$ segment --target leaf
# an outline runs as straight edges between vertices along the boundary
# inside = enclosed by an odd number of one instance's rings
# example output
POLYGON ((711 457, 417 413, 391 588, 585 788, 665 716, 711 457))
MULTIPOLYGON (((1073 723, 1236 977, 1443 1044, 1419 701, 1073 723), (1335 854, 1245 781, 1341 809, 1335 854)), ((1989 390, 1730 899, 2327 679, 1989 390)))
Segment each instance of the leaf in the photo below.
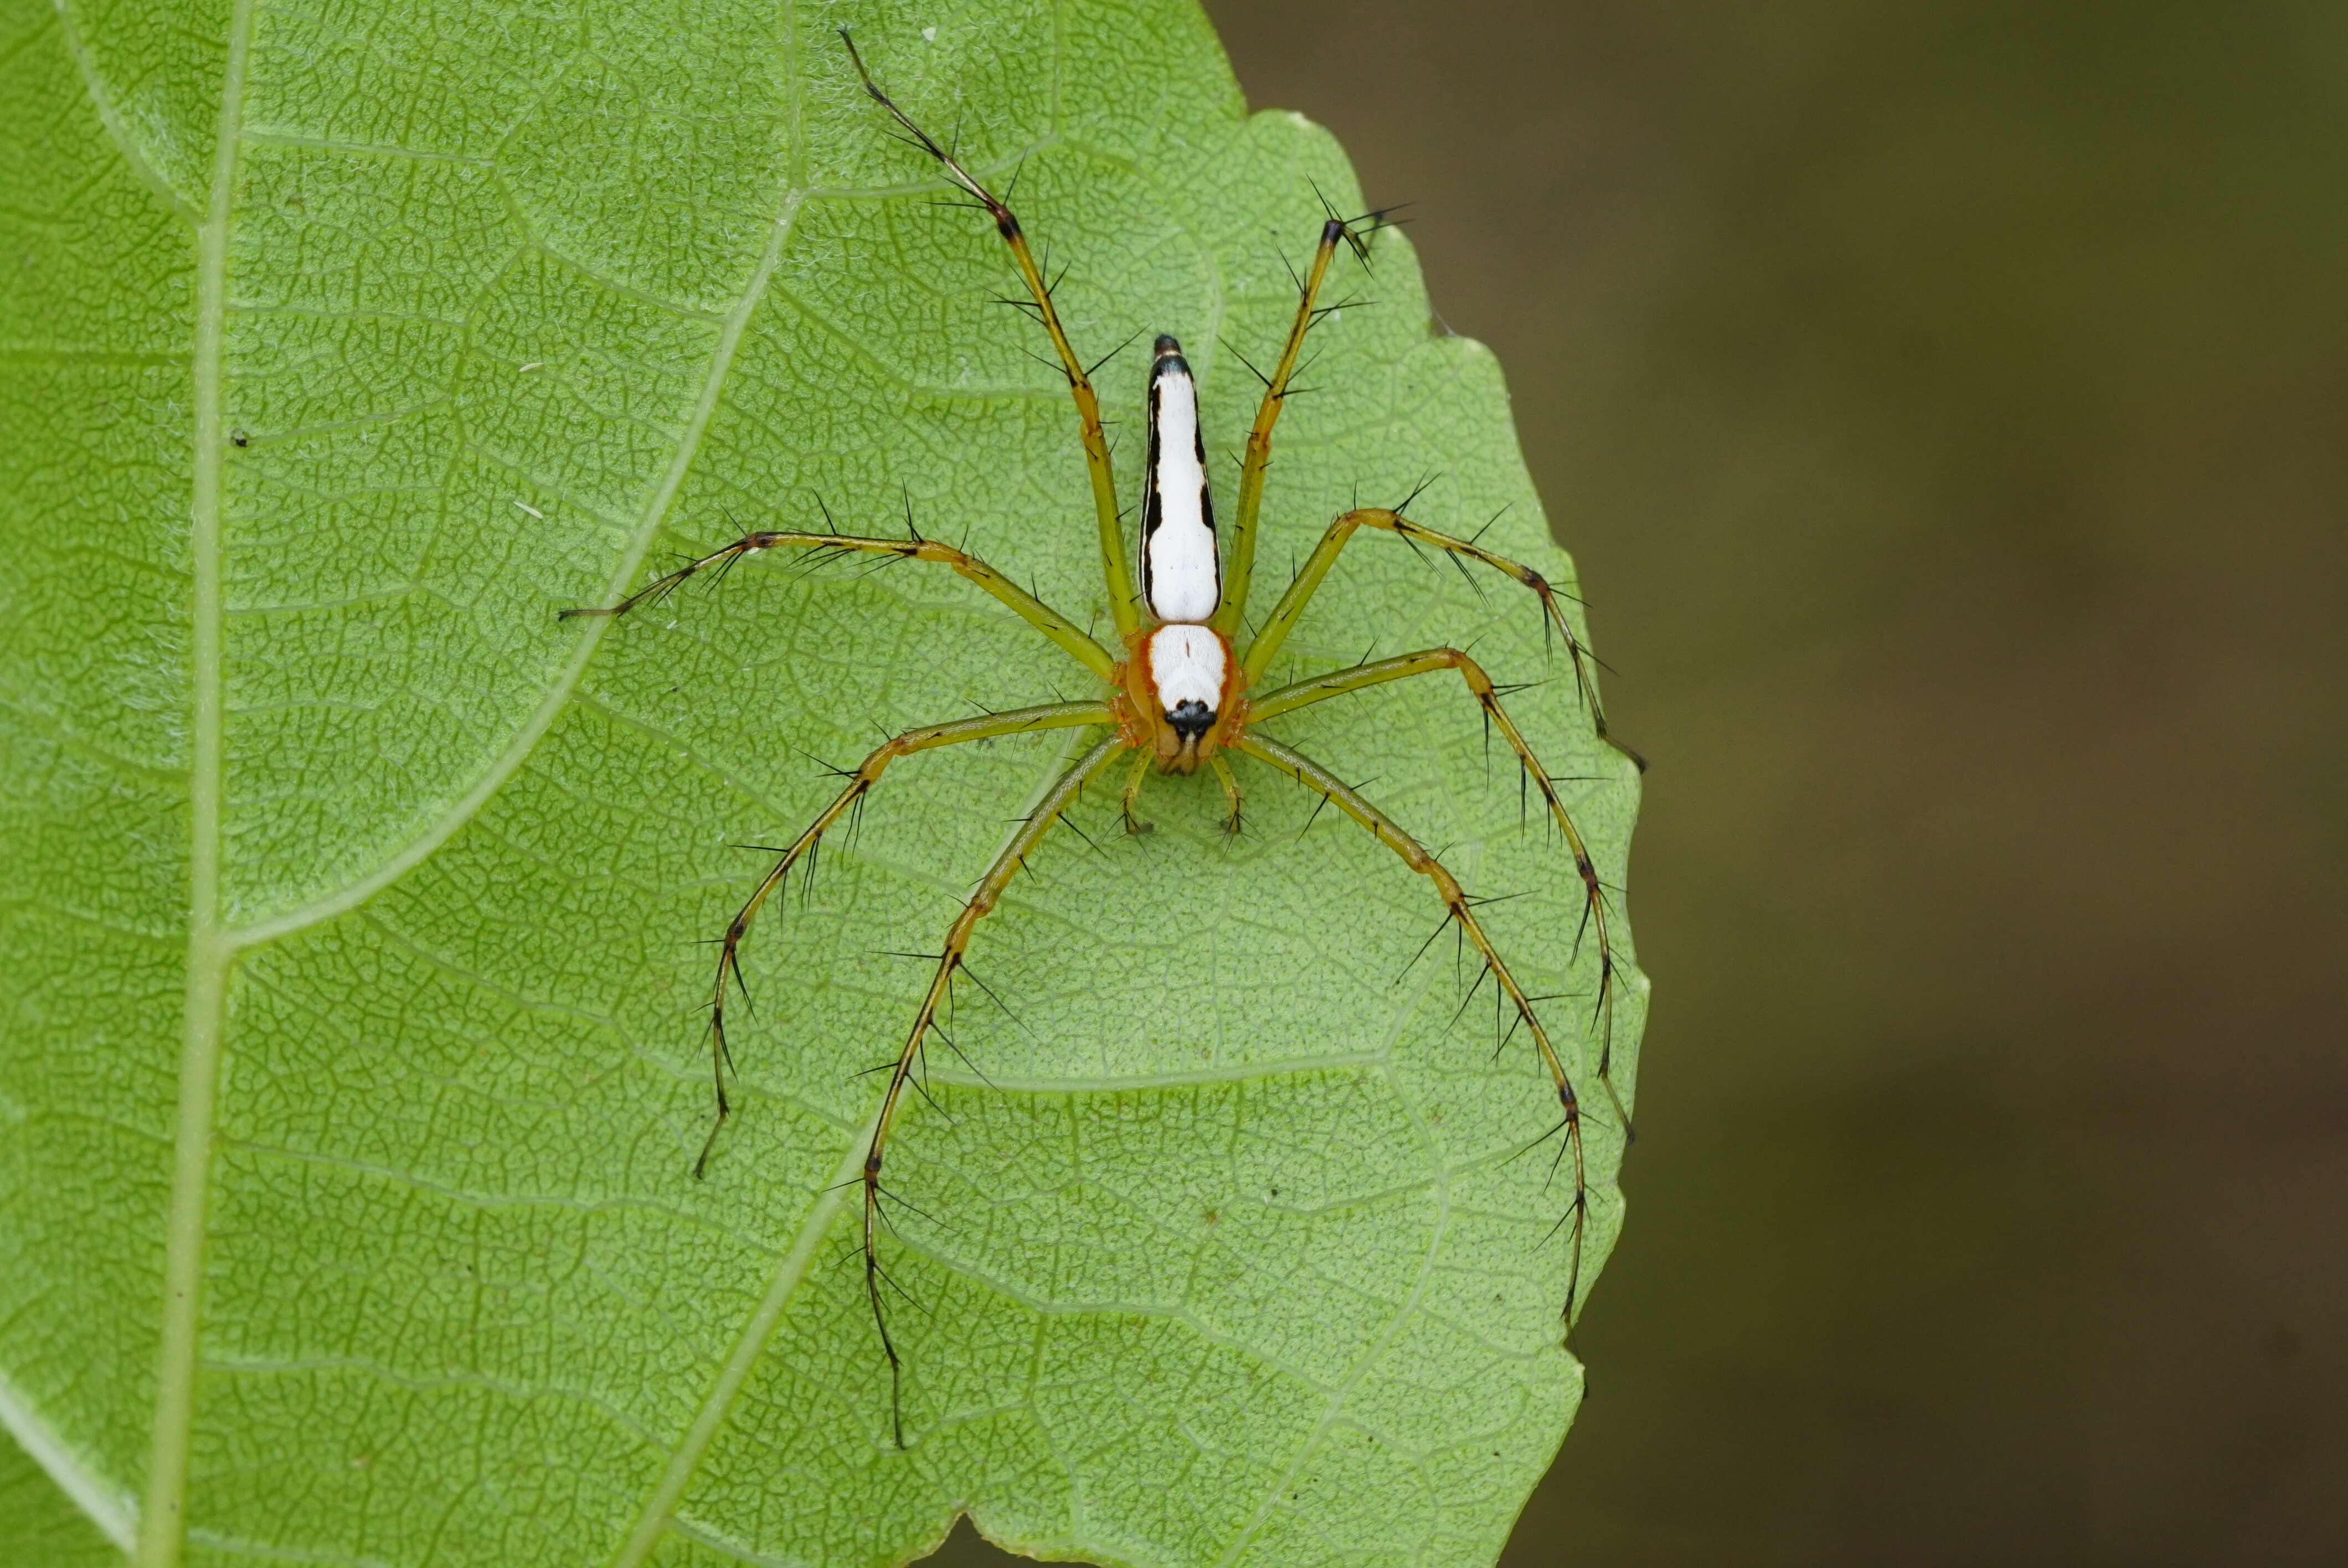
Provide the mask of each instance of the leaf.
MULTIPOLYGON (((917 960, 1069 749, 1063 733, 904 761, 808 889, 762 917, 747 952, 757 1013, 736 1040, 743 1110, 695 1183, 711 1092, 699 1010, 715 934, 788 835, 884 731, 1088 690, 1086 674, 969 585, 916 564, 813 569, 770 557, 624 622, 556 620, 746 528, 837 518, 962 539, 1079 620, 1107 624, 1073 415, 1030 324, 990 301, 1014 281, 997 241, 860 97, 829 29, 850 21, 898 97, 1015 192, 1081 350, 1175 331, 1200 373, 1212 441, 1236 447, 1256 390, 1236 356, 1275 348, 1322 205, 1359 201, 1340 150, 1297 116, 1245 113, 1205 21, 1187 1, 563 6, 238 0, 192 10, 13 0, 0 15, 5 184, 0 465, 13 543, 0 567, 0 1398, 72 1492, 139 1522, 143 1562, 892 1563, 926 1551, 964 1510, 998 1542, 1116 1563, 1488 1563, 1568 1426, 1581 1382, 1558 1331, 1568 1267, 1540 1072, 1463 990, 1425 884, 1361 832, 1248 763, 1250 835, 1226 844, 1212 778, 1153 780, 1134 839, 1097 790, 981 928, 953 1040, 892 1146, 908 1447, 891 1444, 887 1371, 859 1294, 842 1179, 927 974, 917 960)), ((1276 446, 1256 613, 1335 509, 1442 476, 1414 509, 1570 581, 1516 454, 1498 368, 1478 344, 1433 334, 1410 247, 1388 233, 1326 327, 1276 446)), ((1516 783, 1459 688, 1426 679, 1298 713, 1279 733, 1369 789, 1486 895, 1492 934, 1575 1043, 1595 976, 1564 851, 1519 817, 1516 783)), ((1618 886, 1637 794, 1513 584, 1466 581, 1382 535, 1347 551, 1273 676, 1453 641, 1525 690, 1510 700, 1618 886)), ((1592 1113, 1589 1280, 1616 1233, 1618 1130, 1592 1113)), ((1099 373, 1132 494, 1143 356, 1129 350, 1099 373)), ((1632 973, 1613 1043, 1627 1094, 1645 988, 1632 973)))
POLYGON ((9 1436, 0 1430, 0 1542, 6 1542, 10 1562, 46 1568, 118 1568, 122 1560, 120 1549, 81 1511, 54 1485, 38 1463, 9 1436))

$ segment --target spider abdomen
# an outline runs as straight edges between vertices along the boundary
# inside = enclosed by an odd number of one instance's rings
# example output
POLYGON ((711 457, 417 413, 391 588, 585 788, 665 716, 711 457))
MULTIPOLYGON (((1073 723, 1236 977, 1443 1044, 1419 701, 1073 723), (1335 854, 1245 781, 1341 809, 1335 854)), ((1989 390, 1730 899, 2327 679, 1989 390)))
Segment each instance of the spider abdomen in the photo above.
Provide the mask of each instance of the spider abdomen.
POLYGON ((1168 622, 1203 623, 1214 617, 1220 600, 1220 571, 1198 410, 1196 384, 1175 337, 1159 335, 1148 383, 1148 432, 1140 558, 1142 595, 1154 614, 1168 622))

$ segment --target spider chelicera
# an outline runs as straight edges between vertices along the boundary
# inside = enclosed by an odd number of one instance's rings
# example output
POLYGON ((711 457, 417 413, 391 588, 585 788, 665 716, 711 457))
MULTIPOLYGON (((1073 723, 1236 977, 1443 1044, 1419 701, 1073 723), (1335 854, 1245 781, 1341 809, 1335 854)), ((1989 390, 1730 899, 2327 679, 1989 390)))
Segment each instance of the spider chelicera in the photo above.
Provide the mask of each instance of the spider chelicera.
POLYGON ((1262 728, 1309 705, 1424 673, 1453 670, 1509 748, 1569 850, 1582 889, 1581 932, 1594 946, 1598 972, 1590 1025, 1600 1040, 1596 1077, 1626 1138, 1630 1124, 1609 1076, 1617 965, 1606 892, 1559 792, 1475 659, 1446 646, 1358 664, 1260 693, 1253 690, 1349 539, 1366 528, 1496 569, 1533 593, 1571 661, 1577 691, 1599 739, 1640 760, 1608 735, 1586 654, 1562 610, 1558 591, 1533 569, 1410 520, 1400 508, 1354 507, 1336 517, 1252 638, 1242 636, 1271 443, 1308 333, 1328 311, 1315 301, 1340 246, 1367 261, 1364 239, 1385 215, 1327 219, 1301 282, 1296 312, 1248 435, 1229 529, 1219 530, 1210 498, 1195 382, 1176 338, 1158 335, 1148 381, 1148 435, 1138 590, 1128 570, 1109 451, 1095 389, 1062 326, 1046 281, 1011 209, 882 91, 844 29, 839 34, 868 94, 994 222, 1026 286, 1025 307, 1047 334, 1078 415, 1117 646, 1106 645, 976 557, 909 529, 907 538, 859 537, 825 529, 757 531, 667 573, 610 607, 566 610, 563 616, 619 616, 663 598, 693 576, 767 549, 869 554, 942 564, 983 589, 1082 665, 1099 686, 1093 699, 1016 709, 905 731, 868 754, 832 802, 790 843, 724 930, 708 1009, 716 1113, 694 1170, 700 1176, 729 1113, 725 1010, 728 981, 740 985, 739 946, 757 910, 901 756, 1005 735, 1088 727, 1105 731, 1051 785, 984 873, 948 931, 913 1023, 887 1074, 860 1172, 863 1288, 897 1389, 902 1365, 889 1330, 877 1245, 884 1191, 880 1181, 893 1124, 965 958, 973 929, 1086 785, 1129 755, 1120 803, 1128 830, 1140 829, 1134 808, 1148 774, 1211 771, 1229 800, 1228 829, 1238 831, 1242 794, 1225 753, 1237 752, 1296 782, 1359 824, 1434 886, 1447 916, 1498 992, 1530 1040, 1559 1108, 1557 1160, 1572 1183, 1564 1215, 1572 1257, 1563 1314, 1570 1323, 1579 1286, 1588 1205, 1580 1091, 1533 1004, 1478 923, 1474 900, 1440 860, 1355 788, 1262 728))

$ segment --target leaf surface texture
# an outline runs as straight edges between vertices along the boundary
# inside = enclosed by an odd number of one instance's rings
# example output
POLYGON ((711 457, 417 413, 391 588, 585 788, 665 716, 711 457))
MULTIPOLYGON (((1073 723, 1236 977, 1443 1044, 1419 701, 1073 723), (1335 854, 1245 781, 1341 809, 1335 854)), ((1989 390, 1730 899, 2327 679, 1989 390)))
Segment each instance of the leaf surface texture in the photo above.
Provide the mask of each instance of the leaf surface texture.
MULTIPOLYGON (((751 938, 736 1117, 705 1183, 689 1177, 711 1098, 699 1019, 714 936, 783 843, 886 732, 1091 691, 1090 677, 969 584, 929 567, 759 560, 620 623, 556 620, 754 527, 921 528, 981 554, 1077 620, 1108 627, 1075 421, 993 235, 861 97, 830 29, 850 22, 892 92, 1013 197, 1056 274, 1068 330, 1098 372, 1130 502, 1149 335, 1184 339, 1224 495, 1267 363, 1323 210, 1360 198, 1332 138, 1289 113, 1247 114, 1207 23, 1189 3, 649 5, 280 0, 180 6, 0 4, 0 490, 11 520, 0 611, 0 1399, 103 1522, 202 1563, 894 1563, 931 1548, 960 1511, 1015 1548, 1129 1563, 1489 1563, 1572 1417, 1581 1380, 1557 1322, 1568 1266, 1544 1133, 1554 1106, 1521 1036, 1497 1054, 1488 989, 1469 1003, 1424 882, 1314 798, 1246 762, 1249 833, 1226 843, 1212 778, 1152 781, 1136 838, 1098 789, 980 930, 960 1009, 891 1157, 909 1448, 890 1445, 887 1376, 849 1258, 860 1133, 928 974, 918 958, 1072 747, 1065 732, 911 758, 751 938)), ((1389 232, 1353 263, 1274 449, 1255 614, 1335 511, 1440 477, 1413 514, 1575 580, 1548 539, 1487 351, 1433 331, 1409 244, 1389 232)), ((1329 703, 1279 723, 1456 866, 1507 955, 1591 1071, 1576 883, 1447 676, 1329 703)), ((1272 682, 1431 644, 1472 645, 1557 775, 1610 883, 1621 885, 1637 784, 1592 732, 1528 595, 1498 577, 1472 584, 1385 535, 1352 546, 1272 671, 1272 682)), ((1588 1284, 1619 1225, 1617 1131, 1593 1113, 1588 1284)), ((1631 970, 1614 1037, 1627 1093, 1646 993, 1631 970)))

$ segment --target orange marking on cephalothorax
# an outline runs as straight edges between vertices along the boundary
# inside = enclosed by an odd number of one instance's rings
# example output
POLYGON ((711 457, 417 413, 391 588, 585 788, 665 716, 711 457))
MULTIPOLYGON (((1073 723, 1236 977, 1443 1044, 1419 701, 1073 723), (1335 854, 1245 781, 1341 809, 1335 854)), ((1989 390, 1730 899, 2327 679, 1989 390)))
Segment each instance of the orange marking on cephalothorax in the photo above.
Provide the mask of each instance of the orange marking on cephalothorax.
POLYGON ((1149 654, 1152 639, 1170 623, 1159 623, 1138 630, 1126 640, 1128 657, 1112 671, 1116 688, 1110 702, 1117 715, 1121 740, 1153 755, 1161 773, 1189 774, 1203 765, 1220 750, 1235 745, 1244 728, 1246 676, 1229 638, 1202 624, 1185 625, 1184 631, 1211 634, 1223 651, 1223 678, 1213 724, 1202 734, 1190 738, 1179 733, 1169 721, 1154 677, 1149 654))

